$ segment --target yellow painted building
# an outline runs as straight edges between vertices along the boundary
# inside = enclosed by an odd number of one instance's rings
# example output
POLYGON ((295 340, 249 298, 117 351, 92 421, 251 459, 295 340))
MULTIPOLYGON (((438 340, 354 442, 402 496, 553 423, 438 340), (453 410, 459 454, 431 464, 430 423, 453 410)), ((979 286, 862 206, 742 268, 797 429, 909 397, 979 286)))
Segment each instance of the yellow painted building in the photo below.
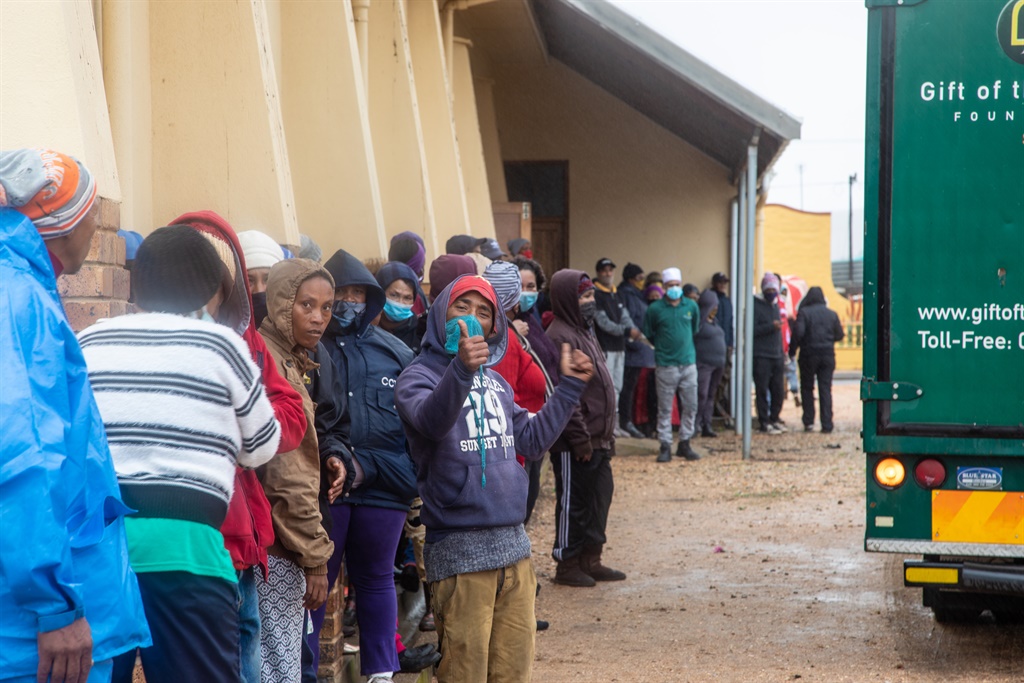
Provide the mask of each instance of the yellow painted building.
POLYGON ((821 286, 830 308, 836 312, 844 324, 846 339, 836 346, 837 370, 858 371, 862 368, 861 347, 861 319, 857 302, 852 302, 841 295, 834 287, 831 269, 831 214, 809 212, 778 204, 768 204, 762 208, 758 245, 758 258, 755 264, 758 280, 766 270, 786 276, 793 275, 803 278, 809 286, 821 286))

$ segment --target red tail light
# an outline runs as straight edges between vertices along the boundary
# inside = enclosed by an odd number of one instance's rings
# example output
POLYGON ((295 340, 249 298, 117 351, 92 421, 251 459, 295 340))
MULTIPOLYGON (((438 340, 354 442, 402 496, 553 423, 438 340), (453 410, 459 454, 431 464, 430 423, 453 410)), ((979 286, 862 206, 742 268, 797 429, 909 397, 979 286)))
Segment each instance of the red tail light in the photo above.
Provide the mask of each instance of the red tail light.
POLYGON ((946 470, 943 464, 935 459, 924 459, 918 463, 914 469, 914 475, 915 479, 920 486, 926 489, 933 489, 938 488, 944 483, 946 476, 946 470))

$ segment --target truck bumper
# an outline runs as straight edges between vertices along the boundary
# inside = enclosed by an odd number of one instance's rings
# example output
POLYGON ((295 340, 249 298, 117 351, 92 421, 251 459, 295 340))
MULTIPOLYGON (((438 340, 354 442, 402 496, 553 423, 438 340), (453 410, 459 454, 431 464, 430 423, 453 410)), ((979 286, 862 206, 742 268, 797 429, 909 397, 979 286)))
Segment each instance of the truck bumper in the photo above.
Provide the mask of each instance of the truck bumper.
POLYGON ((907 587, 939 588, 973 593, 1024 596, 1024 566, 1003 564, 984 564, 958 560, 928 561, 904 560, 904 582, 907 587))

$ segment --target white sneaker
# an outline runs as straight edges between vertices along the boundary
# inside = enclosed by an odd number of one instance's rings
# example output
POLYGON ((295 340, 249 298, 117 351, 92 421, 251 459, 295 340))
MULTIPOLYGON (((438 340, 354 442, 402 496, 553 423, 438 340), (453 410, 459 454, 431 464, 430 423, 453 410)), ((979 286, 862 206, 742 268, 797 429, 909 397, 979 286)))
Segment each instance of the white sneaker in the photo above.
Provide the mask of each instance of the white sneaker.
POLYGON ((785 432, 780 426, 773 423, 771 423, 767 426, 766 430, 769 435, 779 435, 785 432))
POLYGON ((788 429, 785 426, 778 422, 771 424, 777 431, 777 433, 787 433, 788 429))

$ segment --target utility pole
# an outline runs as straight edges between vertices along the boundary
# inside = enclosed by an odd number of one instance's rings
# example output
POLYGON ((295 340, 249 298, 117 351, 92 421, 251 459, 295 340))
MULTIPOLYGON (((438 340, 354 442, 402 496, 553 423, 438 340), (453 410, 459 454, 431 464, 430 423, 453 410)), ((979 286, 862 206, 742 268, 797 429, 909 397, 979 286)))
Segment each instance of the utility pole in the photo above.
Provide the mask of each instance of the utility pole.
POLYGON ((854 283, 853 248, 853 221, 852 206, 853 186, 857 179, 857 174, 855 173, 849 176, 849 246, 848 275, 848 290, 853 287, 854 283))

